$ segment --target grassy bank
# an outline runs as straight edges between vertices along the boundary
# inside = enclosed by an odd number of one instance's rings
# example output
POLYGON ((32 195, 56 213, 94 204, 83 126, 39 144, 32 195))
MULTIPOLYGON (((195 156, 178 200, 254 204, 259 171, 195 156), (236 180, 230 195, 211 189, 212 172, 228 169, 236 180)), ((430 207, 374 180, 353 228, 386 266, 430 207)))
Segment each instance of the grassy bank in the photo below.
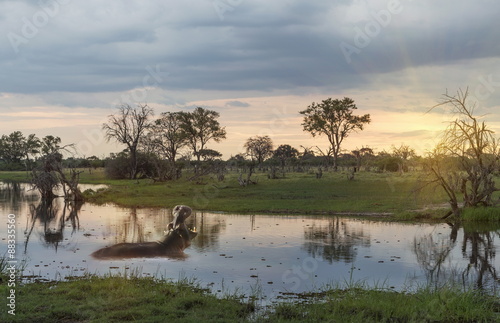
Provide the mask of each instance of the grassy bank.
MULTIPOLYGON (((145 322, 236 322, 244 320, 254 307, 240 302, 235 298, 218 299, 205 291, 185 282, 173 283, 157 281, 147 278, 137 278, 111 277, 103 278, 89 277, 68 282, 40 283, 30 283, 16 288, 16 306, 15 317, 8 313, 6 307, 1 311, 0 322, 124 322, 130 321, 145 322)), ((6 288, 2 283, 2 295, 8 295, 6 288)))
MULTIPOLYGON (((118 276, 102 278, 89 276, 88 277, 68 282, 32 283, 16 287, 16 316, 9 315, 6 305, 0 314, 1 322, 161 322, 329 322, 499 322, 499 305, 497 299, 474 292, 462 292, 452 288, 442 288, 434 291, 423 289, 412 294, 383 290, 357 288, 343 289, 335 289, 309 296, 307 302, 282 303, 260 311, 251 301, 242 301, 237 295, 220 299, 188 282, 175 283, 156 280, 149 278, 126 278, 118 276)), ((5 280, 0 285, 1 295, 8 295, 5 280)))
MULTIPOLYGON (((237 181, 238 174, 234 172, 227 174, 224 181, 218 181, 211 177, 206 176, 196 181, 186 180, 191 174, 186 174, 180 180, 154 183, 151 179, 129 180, 111 180, 106 178, 103 169, 91 170, 85 169, 81 175, 81 184, 107 184, 110 188, 85 194, 88 201, 96 203, 113 203, 128 207, 171 207, 178 204, 191 205, 195 210, 219 211, 231 213, 324 214, 348 214, 384 217, 393 220, 427 220, 440 219, 449 209, 447 205, 447 197, 441 189, 428 186, 421 190, 421 173, 416 172, 403 174, 395 173, 379 173, 363 172, 357 173, 354 180, 348 180, 346 174, 341 172, 324 172, 322 179, 316 179, 314 173, 289 173, 285 178, 267 179, 267 173, 256 173, 252 178, 256 183, 243 188, 237 181)), ((500 213, 497 208, 479 208, 466 210, 462 218, 466 221, 500 221, 500 213)), ((28 173, 24 172, 0 172, 0 180, 29 181, 28 173)), ((493 198, 500 198, 500 191, 493 198)))
MULTIPOLYGON (((81 176, 81 183, 98 184, 102 183, 110 185, 110 189, 87 195, 91 201, 98 203, 113 202, 123 206, 144 207, 171 207, 177 204, 187 204, 198 210, 210 210, 241 213, 300 213, 304 214, 361 213, 390 213, 407 214, 411 210, 420 210, 430 205, 446 203, 446 197, 440 192, 428 188, 420 192, 415 191, 419 184, 418 174, 367 173, 363 172, 357 174, 355 180, 347 180, 346 174, 339 172, 324 172, 322 179, 316 179, 314 174, 304 173, 287 174, 286 178, 268 179, 266 173, 258 173, 251 178, 258 184, 241 187, 237 180, 238 173, 227 174, 225 180, 220 182, 207 176, 198 181, 189 181, 184 178, 177 181, 161 182, 153 183, 150 179, 136 180, 107 180, 101 170, 93 171, 90 175, 87 169, 81 176)), ((27 173, 0 172, 0 179, 13 179, 18 180, 27 173)))

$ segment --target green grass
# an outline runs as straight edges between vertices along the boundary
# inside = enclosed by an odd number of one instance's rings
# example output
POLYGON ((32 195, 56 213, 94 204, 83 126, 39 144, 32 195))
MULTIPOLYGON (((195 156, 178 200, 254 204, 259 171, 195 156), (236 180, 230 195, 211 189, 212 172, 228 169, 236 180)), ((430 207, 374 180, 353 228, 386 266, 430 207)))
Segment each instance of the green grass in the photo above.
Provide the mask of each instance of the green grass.
POLYGON ((382 290, 352 289, 327 291, 321 302, 293 304, 281 304, 276 307, 274 312, 268 316, 267 322, 496 322, 500 321, 498 300, 492 297, 481 295, 478 291, 463 292, 450 287, 443 287, 438 290, 422 289, 414 293, 404 293, 382 290))
POLYGON ((500 208, 496 207, 477 207, 473 208, 467 208, 462 211, 462 216, 463 220, 467 221, 478 222, 500 222, 500 208))
MULTIPOLYGON (((100 277, 89 275, 83 278, 65 282, 31 283, 16 287, 16 316, 9 315, 6 308, 0 312, 0 322, 172 322, 498 322, 500 305, 496 298, 474 291, 465 292, 449 287, 442 287, 437 290, 421 289, 413 293, 406 293, 380 289, 366 289, 353 286, 346 289, 333 289, 305 296, 295 301, 275 304, 269 308, 256 311, 256 307, 252 301, 243 301, 241 297, 233 296, 218 298, 190 282, 184 280, 177 283, 146 278, 116 276, 100 277)), ((0 285, 0 291, 3 296, 8 294, 6 285, 3 281, 0 285)))
POLYGON ((414 193, 418 183, 418 175, 410 174, 401 175, 393 174, 359 173, 354 181, 348 181, 344 173, 325 172, 323 178, 315 179, 314 174, 300 173, 289 174, 284 178, 271 180, 261 173, 252 177, 258 184, 241 187, 237 181, 237 173, 228 174, 223 182, 218 182, 206 176, 201 183, 183 179, 161 183, 154 183, 150 180, 132 181, 128 180, 114 181, 96 179, 97 175, 82 177, 82 182, 95 183, 106 183, 111 185, 111 189, 92 195, 91 200, 98 203, 113 202, 124 206, 147 207, 170 207, 177 204, 187 204, 199 210, 210 210, 241 213, 280 213, 329 214, 341 212, 360 213, 395 213, 422 208, 428 205, 446 202, 444 194, 427 189, 418 193, 414 193))
MULTIPOLYGON (((0 322, 125 322, 129 321, 150 322, 236 322, 243 320, 253 309, 252 304, 245 304, 234 298, 228 298, 218 299, 206 291, 185 282, 175 283, 155 280, 150 278, 128 278, 117 276, 102 278, 88 275, 88 277, 68 282, 32 283, 17 287, 16 294, 16 313, 15 317, 8 314, 4 308, 0 314, 0 322)), ((0 288, 3 296, 8 293, 3 283, 0 288)))
MULTIPOLYGON (((344 172, 324 172, 322 179, 316 179, 314 173, 288 173, 285 178, 267 179, 267 173, 258 172, 251 177, 258 184, 241 187, 237 180, 238 174, 234 172, 227 174, 225 180, 221 182, 207 176, 192 182, 185 179, 192 175, 185 173, 181 180, 153 183, 151 179, 129 180, 111 180, 106 178, 103 169, 92 170, 84 169, 80 177, 80 183, 109 185, 109 189, 86 193, 86 197, 92 203, 107 203, 111 202, 128 207, 172 207, 178 204, 186 204, 197 210, 218 211, 233 213, 326 214, 347 213, 371 216, 387 213, 392 215, 386 219, 401 221, 438 220, 447 212, 447 197, 441 189, 428 187, 418 190, 421 185, 421 173, 417 172, 403 174, 395 173, 382 173, 358 172, 354 181, 348 181, 344 172)), ((464 218, 489 219, 499 220, 498 211, 490 210, 485 211, 469 210, 465 212, 464 218)), ((28 181, 27 172, 0 172, 0 180, 28 181)))

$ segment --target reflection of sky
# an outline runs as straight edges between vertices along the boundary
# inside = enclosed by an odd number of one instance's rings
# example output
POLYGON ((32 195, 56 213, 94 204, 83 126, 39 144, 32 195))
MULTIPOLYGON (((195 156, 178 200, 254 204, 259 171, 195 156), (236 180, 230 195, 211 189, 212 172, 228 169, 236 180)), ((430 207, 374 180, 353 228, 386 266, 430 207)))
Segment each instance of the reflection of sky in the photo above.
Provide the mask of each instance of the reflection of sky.
MULTIPOLYGON (((29 206, 29 201, 20 201, 18 206, 9 206, 2 200, 2 213, 7 214, 14 208, 17 216, 17 257, 28 260, 25 274, 40 276, 47 279, 56 279, 71 275, 81 275, 85 272, 104 274, 122 272, 126 270, 137 270, 143 274, 176 280, 181 277, 194 278, 204 287, 223 292, 238 291, 247 294, 260 289, 265 296, 276 296, 282 292, 303 292, 324 286, 363 281, 368 284, 402 289, 411 282, 425 283, 426 277, 412 250, 415 239, 431 235, 436 242, 448 241, 451 230, 446 224, 409 224, 378 222, 348 218, 301 216, 234 215, 217 213, 197 213, 188 219, 188 226, 195 226, 199 234, 185 252, 188 256, 186 260, 157 259, 133 259, 117 261, 98 261, 88 257, 92 252, 102 247, 120 242, 154 241, 162 236, 167 224, 172 218, 170 210, 162 209, 142 209, 136 210, 106 205, 100 206, 84 203, 79 213, 79 228, 74 231, 69 222, 65 223, 63 238, 57 249, 43 240, 43 224, 37 221, 28 243, 26 255, 24 254, 25 230, 31 226, 29 206), (350 245, 340 257, 328 259, 323 251, 329 248, 334 240, 350 245), (314 258, 305 246, 313 246, 316 252, 314 258), (334 237, 328 229, 333 227, 337 229, 334 237)), ((468 262, 460 253, 462 235, 461 230, 458 235, 459 240, 443 265, 445 269, 466 269, 468 262)), ((1 222, 0 232, 6 232, 5 221, 1 222)), ((1 240, 2 249, 6 250, 6 239, 1 240)), ((498 269, 499 261, 493 258, 494 267, 498 269)))

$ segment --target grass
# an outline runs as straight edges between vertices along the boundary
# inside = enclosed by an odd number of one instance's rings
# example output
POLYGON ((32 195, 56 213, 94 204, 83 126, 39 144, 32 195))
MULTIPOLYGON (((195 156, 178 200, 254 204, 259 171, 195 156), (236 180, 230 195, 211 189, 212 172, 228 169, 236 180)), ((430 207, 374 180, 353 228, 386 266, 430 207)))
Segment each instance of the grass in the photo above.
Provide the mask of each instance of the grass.
MULTIPOLYGON (((255 308, 250 304, 245 304, 234 298, 218 299, 204 290, 183 281, 176 283, 136 277, 128 278, 118 276, 104 277, 88 276, 84 278, 68 282, 30 283, 17 287, 16 294, 16 313, 15 317, 2 310, 0 317, 0 322, 126 322, 130 321, 147 322, 240 322, 255 308)), ((3 283, 0 288, 3 296, 7 294, 3 283)))
MULTIPOLYGON (((9 315, 6 308, 0 312, 0 322, 186 322, 366 322, 494 322, 500 320, 498 299, 473 291, 462 291, 449 287, 443 287, 437 290, 421 289, 413 293, 406 293, 380 289, 366 289, 353 286, 345 289, 333 289, 310 295, 300 301, 280 303, 259 311, 251 301, 243 301, 239 296, 228 296, 221 299, 200 288, 195 283, 182 280, 176 283, 151 278, 115 276, 99 277, 90 275, 72 281, 43 283, 30 283, 16 287, 16 316, 9 315)), ((4 280, 0 285, 0 293, 5 296, 8 292, 4 280)))
MULTIPOLYGON (((304 173, 287 174, 285 178, 269 180, 266 173, 258 173, 251 178, 258 184, 241 187, 237 181, 238 174, 234 173, 227 174, 225 181, 219 182, 207 176, 198 182, 182 179, 175 181, 153 183, 150 179, 134 180, 112 180, 106 179, 102 170, 97 170, 89 174, 87 169, 81 176, 81 183, 110 185, 109 189, 97 192, 87 192, 88 200, 97 203, 105 203, 112 202, 122 206, 137 207, 171 207, 177 204, 187 204, 198 210, 210 210, 239 213, 331 214, 338 213, 392 213, 400 215, 400 220, 415 217, 413 210, 420 210, 429 205, 446 203, 446 197, 441 192, 427 188, 417 193, 415 191, 419 184, 418 173, 406 174, 374 173, 362 172, 357 174, 355 180, 349 181, 343 172, 324 172, 322 179, 316 179, 314 174, 304 173)), ((0 172, 0 179, 19 179, 26 172, 0 172)), ((437 212, 426 211, 418 213, 431 217, 437 212)))
POLYGON ((500 208, 496 207, 476 207, 474 208, 467 208, 462 211, 462 217, 464 221, 479 222, 500 222, 500 208))
POLYGON ((267 317, 267 322, 498 322, 500 318, 498 311, 499 307, 498 301, 492 297, 482 295, 475 291, 465 292, 449 287, 443 287, 437 290, 421 289, 414 293, 403 293, 385 290, 365 289, 330 290, 322 298, 322 302, 295 304, 280 304, 276 306, 275 311, 267 317))
MULTIPOLYGON (((398 292, 379 288, 366 288, 360 285, 352 284, 346 288, 334 288, 311 295, 307 301, 284 302, 273 306, 263 312, 257 312, 253 303, 244 301, 236 295, 220 299, 194 284, 183 281, 176 283, 149 278, 112 276, 100 277, 89 275, 73 281, 25 284, 16 286, 16 317, 8 315, 6 305, 0 313, 0 322, 164 322, 168 321, 181 322, 323 322, 500 322, 498 299, 473 290, 465 291, 450 287, 435 289, 423 288, 411 293, 398 292)), ((100 203, 112 202, 125 206, 150 207, 171 207, 177 204, 187 204, 198 210, 214 210, 227 212, 329 214, 339 212, 366 213, 395 213, 392 219, 409 220, 438 216, 444 211, 425 207, 446 203, 446 198, 441 192, 428 189, 413 194, 419 183, 417 174, 390 174, 358 173, 355 181, 348 181, 343 173, 325 173, 322 179, 315 179, 313 174, 291 174, 282 179, 270 180, 262 173, 254 177, 259 184, 241 188, 236 181, 237 174, 229 174, 222 183, 206 177, 200 184, 184 180, 162 183, 153 183, 149 180, 107 180, 102 171, 82 173, 81 183, 108 184, 110 189, 86 194, 92 201, 100 203)), ((464 211, 464 217, 498 219, 498 209, 478 209, 464 211)), ((0 179, 27 181, 26 172, 0 172, 0 179)), ((3 272, 0 283, 0 293, 8 296, 7 278, 3 272)), ((0 262, 0 270, 5 270, 5 262, 0 262)))

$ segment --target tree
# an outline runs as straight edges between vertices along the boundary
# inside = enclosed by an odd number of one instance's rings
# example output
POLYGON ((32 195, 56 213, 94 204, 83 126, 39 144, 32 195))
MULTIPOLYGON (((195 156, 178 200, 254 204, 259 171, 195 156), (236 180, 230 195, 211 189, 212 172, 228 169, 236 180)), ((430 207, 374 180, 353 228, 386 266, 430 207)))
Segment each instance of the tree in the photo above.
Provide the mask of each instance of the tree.
POLYGON ((304 117, 302 125, 304 131, 310 132, 313 137, 323 135, 327 137, 330 144, 330 148, 333 154, 333 165, 335 170, 337 170, 337 161, 342 142, 352 131, 363 130, 365 124, 370 123, 371 119, 369 114, 358 116, 352 114, 357 108, 352 99, 346 97, 341 100, 328 98, 320 103, 313 103, 306 109, 300 112, 304 117))
POLYGON ((35 134, 30 134, 26 139, 23 147, 26 167, 26 171, 30 168, 31 164, 30 156, 31 157, 35 156, 40 153, 40 148, 42 147, 42 143, 39 138, 36 137, 35 134))
POLYGON ((56 196, 53 191, 56 187, 61 187, 63 191, 65 199, 76 201, 84 201, 83 195, 78 187, 79 183, 79 176, 83 171, 77 171, 74 167, 67 171, 63 164, 63 151, 69 152, 69 148, 74 148, 74 144, 60 146, 61 139, 50 135, 43 138, 41 144, 42 148, 42 152, 38 158, 37 166, 32 169, 32 183, 34 188, 38 189, 43 199, 51 199, 56 196))
POLYGON ((58 152, 61 148, 60 146, 61 142, 61 138, 59 137, 55 137, 51 135, 48 135, 43 138, 42 137, 41 146, 41 150, 43 154, 43 155, 47 155, 58 152))
POLYGON ((399 160, 398 167, 400 173, 402 174, 404 173, 406 168, 407 168, 408 160, 411 158, 417 157, 416 156, 415 150, 411 148, 407 145, 402 144, 398 147, 397 147, 393 145, 392 148, 392 155, 398 159, 399 160))
POLYGON ((251 157, 252 160, 256 160, 259 166, 264 160, 272 155, 273 149, 273 143, 271 137, 267 136, 257 136, 249 138, 244 145, 246 149, 247 154, 251 157))
POLYGON ((372 157, 374 156, 374 152, 372 148, 367 147, 363 147, 363 148, 351 151, 351 154, 355 157, 356 161, 356 167, 359 171, 362 165, 362 159, 366 157, 372 157))
POLYGON ((273 157, 279 160, 282 168, 283 169, 287 163, 288 162, 292 160, 296 160, 299 155, 299 154, 298 150, 287 144, 283 145, 280 145, 273 153, 273 157))
POLYGON ((119 142, 126 145, 130 154, 130 162, 131 166, 130 179, 134 179, 137 177, 138 169, 138 146, 141 138, 150 126, 149 118, 154 114, 153 110, 147 105, 140 105, 136 108, 132 108, 129 104, 125 104, 118 107, 118 115, 110 115, 108 118, 108 123, 103 123, 102 128, 106 133, 106 137, 108 141, 114 139, 119 142))
POLYGON ((20 131, 16 131, 8 135, 3 135, 0 139, 0 160, 2 160, 12 167, 20 166, 22 161, 24 163, 26 170, 29 170, 31 166, 31 158, 38 154, 41 143, 39 139, 34 134, 30 134, 27 138, 20 131))
POLYGON ((20 164, 22 159, 25 155, 24 150, 25 140, 26 140, 21 131, 15 131, 8 135, 3 135, 0 140, 0 155, 3 160, 8 163, 20 164))
POLYGON ((189 146, 192 150, 194 155, 199 163, 202 157, 200 151, 205 149, 208 142, 212 140, 218 142, 226 138, 226 133, 225 128, 220 126, 220 124, 217 120, 220 116, 218 112, 198 107, 192 112, 179 112, 179 116, 181 123, 181 128, 185 136, 189 146))
POLYGON ((499 201, 493 201, 493 193, 500 190, 495 187, 494 174, 499 168, 499 152, 498 140, 490 128, 474 114, 474 105, 468 105, 468 90, 459 90, 455 96, 444 94, 442 102, 433 107, 450 106, 458 118, 451 122, 445 131, 441 140, 429 155, 428 162, 431 178, 431 183, 435 183, 442 187, 448 196, 452 214, 459 218, 460 212, 458 193, 463 195, 464 207, 487 206, 497 205, 499 201))
POLYGON ((180 112, 164 112, 159 119, 156 120, 152 131, 157 141, 156 141, 165 157, 170 161, 172 165, 174 164, 179 151, 183 147, 187 145, 187 135, 182 131, 181 118, 180 112))
POLYGON ((157 163, 157 168, 166 163, 162 160, 166 159, 168 163, 168 169, 161 171, 158 168, 158 173, 165 173, 165 176, 160 176, 160 179, 176 179, 179 175, 179 170, 175 163, 180 150, 188 143, 186 134, 181 127, 181 121, 180 112, 164 112, 159 119, 155 120, 155 121, 147 135, 142 142, 142 146, 147 146, 149 151, 159 156, 157 163))

